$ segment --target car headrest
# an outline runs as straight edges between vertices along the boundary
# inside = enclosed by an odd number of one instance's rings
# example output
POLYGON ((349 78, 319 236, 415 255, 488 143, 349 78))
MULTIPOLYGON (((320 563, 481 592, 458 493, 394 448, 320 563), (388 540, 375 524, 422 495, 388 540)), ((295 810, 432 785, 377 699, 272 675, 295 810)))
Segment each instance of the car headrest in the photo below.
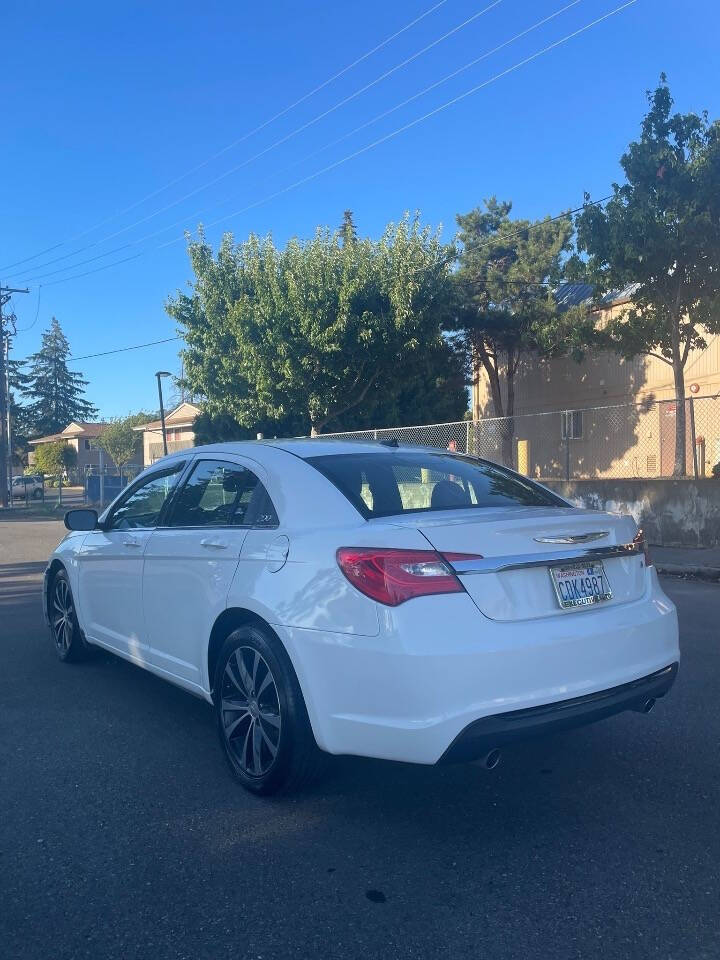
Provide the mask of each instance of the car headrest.
POLYGON ((436 483, 432 491, 430 508, 434 510, 443 509, 452 509, 471 505, 469 494, 459 484, 449 480, 441 480, 436 483))

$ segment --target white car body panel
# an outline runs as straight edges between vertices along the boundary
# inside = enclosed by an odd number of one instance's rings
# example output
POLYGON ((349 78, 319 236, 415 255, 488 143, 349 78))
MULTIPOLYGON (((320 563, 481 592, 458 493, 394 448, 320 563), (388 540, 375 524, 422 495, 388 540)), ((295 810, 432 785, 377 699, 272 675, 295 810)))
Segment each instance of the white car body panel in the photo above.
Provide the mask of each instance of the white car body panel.
POLYGON ((143 592, 144 627, 150 664, 164 674, 181 678, 204 692, 209 692, 209 680, 207 676, 207 641, 215 621, 227 606, 228 592, 240 560, 240 553, 248 530, 171 529, 161 528, 151 533, 144 556, 143 592))
POLYGON ((208 669, 208 646, 214 622, 228 609, 247 610, 270 625, 286 648, 297 675, 317 742, 326 751, 435 764, 458 735, 472 722, 499 713, 555 703, 643 678, 679 660, 677 617, 673 605, 662 591, 655 572, 637 553, 604 561, 614 598, 591 608, 559 609, 547 567, 459 575, 466 592, 416 598, 391 608, 359 592, 342 573, 335 558, 339 546, 388 547, 479 554, 487 558, 536 555, 563 548, 538 541, 588 532, 600 533, 593 546, 630 544, 638 528, 631 518, 560 506, 444 510, 365 520, 338 489, 301 457, 317 453, 378 452, 377 444, 310 440, 213 445, 175 454, 149 468, 146 475, 175 460, 218 459, 244 464, 262 480, 278 513, 279 525, 265 528, 163 528, 70 534, 52 556, 69 571, 79 622, 88 639, 211 701, 211 679, 208 669))
POLYGON ((148 663, 148 644, 143 622, 143 567, 145 547, 153 531, 147 530, 115 530, 106 532, 98 530, 87 534, 78 553, 78 590, 76 594, 76 607, 82 614, 82 625, 88 640, 128 657, 141 664, 148 663))
POLYGON ((377 638, 320 635, 289 629, 283 637, 301 677, 331 676, 332 683, 306 683, 312 695, 314 730, 320 746, 331 752, 435 764, 459 733, 473 721, 494 714, 566 700, 590 692, 605 690, 650 674, 679 659, 675 607, 661 591, 654 569, 647 570, 646 594, 639 600, 623 607, 587 609, 574 618, 560 613, 541 629, 526 622, 497 624, 481 616, 467 594, 420 598, 385 611, 377 638))

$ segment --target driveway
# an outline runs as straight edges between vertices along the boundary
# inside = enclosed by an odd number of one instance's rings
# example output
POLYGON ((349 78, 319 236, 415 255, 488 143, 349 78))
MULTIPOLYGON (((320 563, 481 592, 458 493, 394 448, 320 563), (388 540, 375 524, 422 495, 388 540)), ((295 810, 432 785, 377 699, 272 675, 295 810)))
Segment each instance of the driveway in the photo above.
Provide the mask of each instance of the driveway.
POLYGON ((59 524, 0 524, 0 948, 3 958, 162 960, 308 958, 549 960, 663 958, 716 960, 720 953, 720 836, 719 585, 668 580, 665 587, 680 607, 684 658, 676 688, 649 716, 626 714, 582 730, 506 751, 501 766, 491 774, 475 766, 424 768, 349 758, 336 759, 326 780, 301 797, 268 802, 251 797, 235 786, 226 770, 208 705, 108 654, 76 667, 58 663, 43 625, 38 594, 45 555, 63 531, 59 524))

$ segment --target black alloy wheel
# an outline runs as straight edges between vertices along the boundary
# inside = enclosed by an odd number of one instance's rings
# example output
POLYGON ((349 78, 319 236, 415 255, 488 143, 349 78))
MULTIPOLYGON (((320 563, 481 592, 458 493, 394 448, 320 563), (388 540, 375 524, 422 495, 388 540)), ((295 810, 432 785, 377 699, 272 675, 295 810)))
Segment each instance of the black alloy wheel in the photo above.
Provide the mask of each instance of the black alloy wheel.
POLYGON ((297 678, 287 653, 278 638, 266 625, 254 622, 235 629, 226 639, 217 661, 213 689, 219 736, 228 762, 235 777, 250 792, 261 795, 295 791, 316 777, 325 765, 326 755, 317 747, 297 678))
POLYGON ((82 660, 88 655, 89 649, 80 629, 78 622, 68 575, 65 570, 61 569, 56 574, 52 582, 49 594, 48 611, 51 629, 51 633, 58 655, 62 661, 68 662, 82 660))

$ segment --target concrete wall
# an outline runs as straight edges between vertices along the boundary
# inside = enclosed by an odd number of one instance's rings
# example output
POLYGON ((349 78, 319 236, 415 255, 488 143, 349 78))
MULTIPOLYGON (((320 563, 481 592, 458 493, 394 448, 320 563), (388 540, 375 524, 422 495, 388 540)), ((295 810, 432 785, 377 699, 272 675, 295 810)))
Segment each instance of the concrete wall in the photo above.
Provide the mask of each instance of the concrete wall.
POLYGON ((678 480, 670 478, 651 479, 548 481, 546 485, 579 506, 632 515, 645 532, 648 540, 652 544, 667 546, 711 547, 720 545, 720 479, 678 480))

